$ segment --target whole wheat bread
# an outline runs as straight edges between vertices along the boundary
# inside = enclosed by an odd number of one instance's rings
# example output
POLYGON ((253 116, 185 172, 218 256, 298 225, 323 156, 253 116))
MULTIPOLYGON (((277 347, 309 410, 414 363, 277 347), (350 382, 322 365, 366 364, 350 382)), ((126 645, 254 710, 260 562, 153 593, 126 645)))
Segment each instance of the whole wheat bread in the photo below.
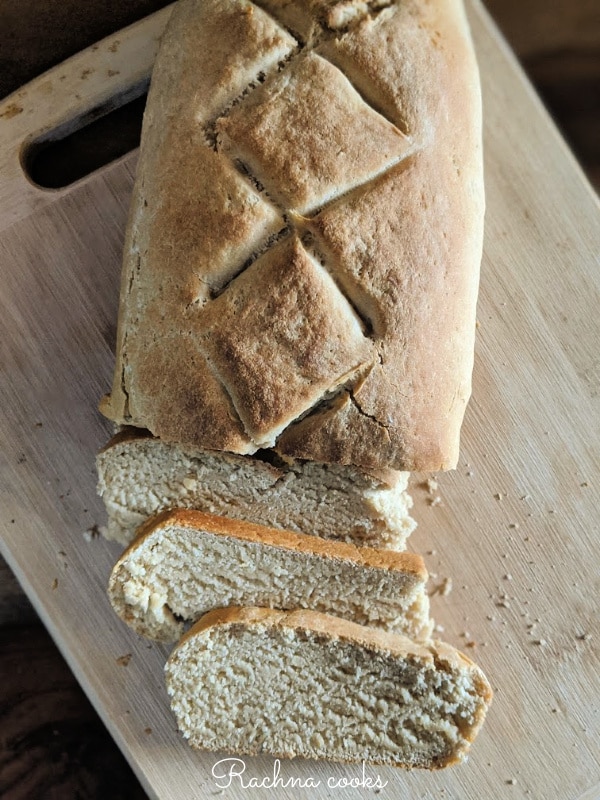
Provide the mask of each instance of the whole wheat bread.
POLYGON ((254 457, 223 453, 169 444, 134 429, 128 429, 115 436, 97 456, 98 490, 104 501, 108 515, 107 537, 127 545, 134 538, 136 529, 151 516, 169 508, 190 508, 287 530, 376 547, 402 549, 415 524, 408 512, 413 502, 405 490, 409 474, 389 470, 371 475, 352 467, 296 462, 271 464, 254 457))
POLYGON ((212 609, 228 606, 261 606, 286 610, 307 608, 418 638, 425 638, 430 634, 429 601, 425 589, 427 574, 421 556, 405 553, 383 552, 224 518, 196 511, 179 510, 164 512, 146 523, 114 567, 107 590, 113 607, 122 619, 141 635, 164 641, 174 641, 180 638, 187 623, 195 621, 212 609))
POLYGON ((267 753, 284 757, 300 756, 345 761, 360 761, 404 767, 439 768, 463 760, 483 721, 493 693, 482 671, 464 655, 443 642, 417 644, 404 637, 368 628, 311 611, 281 612, 256 608, 219 609, 203 617, 174 649, 166 665, 167 688, 180 730, 193 747, 247 754, 267 753))
MULTIPOLYGON (((362 545, 402 549, 414 525, 408 514, 407 471, 448 469, 456 466, 460 429, 470 391, 484 209, 479 78, 462 0, 181 0, 176 4, 157 59, 148 101, 125 247, 113 385, 100 408, 114 422, 150 430, 154 436, 123 434, 98 455, 99 488, 109 512, 108 536, 130 542, 138 525, 165 508, 195 508, 231 518, 217 523, 229 531, 243 520, 362 545)), ((181 730, 196 747, 434 768, 462 760, 482 722, 492 693, 481 671, 464 656, 443 643, 421 643, 316 612, 234 608, 209 613, 186 634, 167 663, 167 685, 181 730)), ((173 525, 151 558, 148 527, 117 568, 111 590, 117 606, 160 635, 179 631, 179 618, 202 611, 173 602, 178 585, 168 573, 185 526, 173 525), (156 570, 161 571, 161 590, 153 593, 156 570), (160 547, 171 547, 165 565, 160 547)), ((282 552, 258 573, 258 590, 275 593, 282 552)), ((346 593, 331 585, 332 610, 342 614, 346 593)), ((268 551, 266 544, 246 541, 244 554, 268 551)), ((314 538, 310 558, 327 563, 314 538)), ((312 601, 298 585, 292 602, 312 601)), ((295 575, 287 560, 282 572, 295 575)))
POLYGON ((275 447, 280 454, 319 462, 405 470, 439 470, 456 465, 460 428, 470 391, 484 204, 482 172, 480 86, 462 0, 355 2, 344 0, 182 0, 175 7, 156 62, 144 122, 141 149, 125 248, 114 382, 101 410, 114 421, 147 428, 165 441, 242 453, 275 447))

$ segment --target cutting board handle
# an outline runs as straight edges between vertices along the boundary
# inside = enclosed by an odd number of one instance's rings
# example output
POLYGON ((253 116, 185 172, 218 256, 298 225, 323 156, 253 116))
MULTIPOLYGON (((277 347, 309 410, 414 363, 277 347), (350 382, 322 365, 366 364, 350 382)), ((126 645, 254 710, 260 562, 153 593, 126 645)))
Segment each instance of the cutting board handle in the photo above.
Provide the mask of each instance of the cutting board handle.
POLYGON ((45 189, 33 183, 27 174, 24 166, 28 149, 37 142, 62 138, 82 126, 97 109, 105 113, 140 94, 149 78, 161 35, 172 10, 171 5, 104 39, 55 67, 0 102, 0 207, 7 208, 0 219, 0 231, 56 199, 56 192, 66 194, 87 178, 60 189, 45 189))

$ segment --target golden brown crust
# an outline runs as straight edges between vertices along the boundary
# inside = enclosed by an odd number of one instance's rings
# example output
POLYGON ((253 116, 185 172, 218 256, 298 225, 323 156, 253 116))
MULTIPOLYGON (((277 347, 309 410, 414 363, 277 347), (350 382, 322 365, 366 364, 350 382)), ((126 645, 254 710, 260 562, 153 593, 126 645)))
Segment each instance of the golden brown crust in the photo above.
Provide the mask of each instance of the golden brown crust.
POLYGON ((162 512, 151 518, 141 525, 134 540, 126 549, 120 558, 115 568, 143 543, 144 539, 162 529, 173 527, 182 527, 206 531, 216 535, 237 537, 248 541, 331 559, 351 561, 366 568, 384 569, 412 575, 415 581, 424 582, 428 580, 428 574, 421 556, 405 552, 386 551, 323 539, 319 537, 271 528, 236 519, 219 516, 195 510, 177 509, 162 512))
POLYGON ((243 453, 274 444, 282 455, 374 469, 431 470, 452 468, 457 462, 460 427, 470 392, 483 213, 480 94, 477 68, 460 0, 404 0, 390 5, 264 0, 274 19, 247 0, 183 0, 175 13, 158 59, 149 100, 125 256, 115 379, 111 399, 102 409, 113 419, 145 427, 166 440, 243 453), (293 39, 277 19, 306 37, 293 39))
MULTIPOLYGON (((304 630, 329 637, 343 639, 358 646, 384 653, 400 658, 414 656, 431 663, 438 661, 457 669, 467 668, 479 670, 470 658, 446 643, 436 640, 426 643, 417 643, 402 635, 360 625, 354 622, 311 610, 282 611, 264 608, 231 606, 223 609, 215 609, 207 613, 184 634, 177 647, 181 646, 185 641, 217 625, 230 625, 237 624, 270 626, 304 630)), ((492 692, 489 685, 485 691, 485 700, 491 700, 492 692)))
POLYGON ((125 246, 117 343, 117 361, 111 396, 100 409, 116 422, 144 427, 166 440, 243 453, 253 449, 224 387, 220 384, 199 346, 198 310, 267 238, 285 226, 281 214, 238 173, 231 161, 208 146, 206 129, 215 113, 236 97, 260 69, 275 64, 295 47, 295 40, 249 3, 214 0, 209 3, 183 3, 173 12, 154 73, 144 123, 144 133, 125 246))
POLYGON ((228 290, 212 302, 203 315, 203 344, 223 383, 230 387, 231 396, 245 428, 258 446, 272 446, 278 433, 325 394, 346 381, 368 362, 372 351, 349 304, 337 294, 332 279, 309 254, 295 236, 277 244, 238 277, 228 290))
POLYGON ((217 124, 224 150, 243 160, 284 208, 302 215, 309 214, 336 196, 366 182, 401 159, 412 145, 398 128, 366 104, 340 70, 314 52, 305 52, 285 70, 251 94, 217 124), (289 151, 295 155, 290 160, 289 151))
POLYGON ((153 438, 151 433, 147 430, 142 428, 137 428, 130 426, 124 426, 114 434, 111 438, 97 453, 100 454, 105 452, 112 448, 128 442, 134 442, 140 440, 149 439, 153 438))
POLYGON ((366 97, 373 97, 389 118, 422 145, 409 158, 351 198, 343 198, 322 211, 308 224, 320 250, 337 266, 336 280, 370 320, 380 343, 379 360, 359 386, 338 396, 335 406, 318 410, 287 430, 278 442, 278 451, 292 456, 376 466, 383 462, 414 471, 446 469, 456 466, 460 427, 470 391, 484 203, 481 165, 480 102, 477 72, 460 3, 422 3, 412 0, 381 13, 375 22, 362 24, 340 39, 330 40, 320 49, 347 72, 366 97))

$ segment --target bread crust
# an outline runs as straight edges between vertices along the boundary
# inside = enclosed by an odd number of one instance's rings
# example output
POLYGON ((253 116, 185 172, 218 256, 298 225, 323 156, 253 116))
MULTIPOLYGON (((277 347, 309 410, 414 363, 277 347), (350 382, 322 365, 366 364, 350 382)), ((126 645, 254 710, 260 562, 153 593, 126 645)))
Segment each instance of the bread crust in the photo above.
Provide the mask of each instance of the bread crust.
POLYGON ((368 547, 358 547, 352 544, 323 539, 319 537, 277 529, 240 520, 188 509, 175 509, 162 512, 151 518, 141 525, 133 542, 126 548, 116 565, 114 571, 142 544, 145 539, 160 530, 175 526, 192 529, 205 530, 215 535, 235 537, 259 544, 263 544, 329 559, 351 561, 366 568, 380 569, 407 573, 413 576, 415 581, 427 582, 428 576, 422 556, 412 553, 380 550, 368 547))
POLYGON ((460 428, 470 393, 484 206, 479 78, 461 0, 406 0, 350 13, 344 4, 263 1, 270 14, 246 0, 181 0, 168 28, 153 76, 125 250, 115 376, 112 392, 101 408, 112 420, 147 428, 166 441, 243 453, 274 446, 284 456, 369 468, 416 471, 450 469, 457 464, 460 428), (318 83, 320 95, 313 131, 306 123, 318 83), (285 279, 286 265, 296 276, 284 293, 274 291, 285 279), (288 130, 285 109, 293 107, 298 118, 288 130), (245 320, 238 332, 234 319, 245 320))
MULTIPOLYGON (((402 635, 360 625, 351 621, 315 611, 302 609, 291 611, 283 611, 265 608, 233 606, 210 611, 194 624, 182 637, 172 654, 187 640, 217 625, 232 625, 236 624, 259 625, 305 630, 330 637, 343 639, 358 646, 401 658, 414 655, 430 663, 439 662, 456 669, 465 668, 481 671, 474 662, 463 653, 446 643, 436 640, 425 643, 415 642, 402 635)), ((482 695, 487 702, 491 701, 493 693, 486 680, 482 687, 482 695)))

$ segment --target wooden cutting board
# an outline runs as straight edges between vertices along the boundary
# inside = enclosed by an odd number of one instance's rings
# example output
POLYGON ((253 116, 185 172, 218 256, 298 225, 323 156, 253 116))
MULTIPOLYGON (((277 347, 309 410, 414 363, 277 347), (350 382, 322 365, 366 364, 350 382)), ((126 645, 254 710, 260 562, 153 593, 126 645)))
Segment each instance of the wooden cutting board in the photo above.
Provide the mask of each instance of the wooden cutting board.
MULTIPOLYGON (((600 217, 596 198, 480 3, 468 4, 483 77, 488 211, 473 397, 465 420, 461 462, 455 473, 441 475, 433 497, 413 476, 417 529, 410 546, 424 553, 431 573, 433 611, 446 639, 466 650, 486 671, 497 694, 488 719, 466 765, 433 775, 367 767, 366 777, 387 782, 380 795, 397 798, 549 798, 593 800, 600 797, 600 703, 598 605, 600 590, 600 217)), ((219 795, 223 784, 211 772, 220 756, 192 752, 177 735, 161 679, 167 649, 136 638, 111 612, 103 590, 119 547, 83 534, 104 521, 103 507, 95 495, 94 454, 110 434, 95 405, 110 384, 123 230, 136 160, 135 152, 63 190, 43 191, 26 180, 21 165, 27 142, 124 93, 149 74, 159 36, 170 11, 166 9, 62 64, 0 104, 0 221, 1 317, 0 526, 3 552, 76 675, 151 796, 165 800, 219 795)), ((320 780, 318 789, 243 789, 239 778, 223 793, 231 798, 304 797, 359 798, 374 792, 342 785, 363 775, 359 767, 297 760, 281 764, 281 777, 320 780)), ((273 778, 273 760, 248 757, 243 780, 273 778)))

